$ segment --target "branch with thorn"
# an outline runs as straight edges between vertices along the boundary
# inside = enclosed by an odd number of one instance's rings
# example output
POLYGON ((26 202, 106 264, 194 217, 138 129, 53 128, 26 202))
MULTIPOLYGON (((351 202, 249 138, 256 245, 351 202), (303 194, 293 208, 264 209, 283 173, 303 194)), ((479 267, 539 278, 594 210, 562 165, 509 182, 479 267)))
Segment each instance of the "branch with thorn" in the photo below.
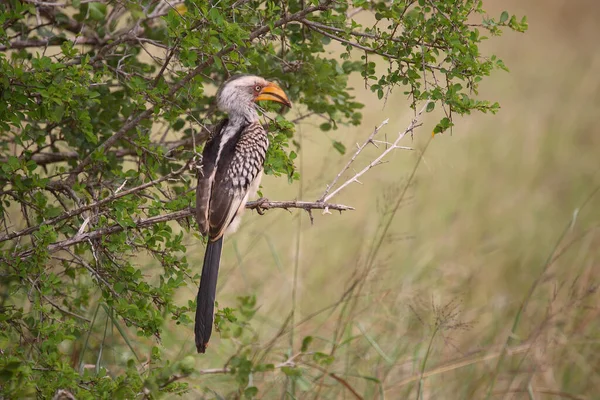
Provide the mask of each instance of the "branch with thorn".
MULTIPOLYGON (((134 222, 133 226, 127 227, 117 224, 87 232, 79 232, 71 238, 53 243, 47 246, 48 253, 52 253, 63 250, 83 242, 98 239, 102 237, 123 231, 127 229, 132 230, 148 227, 159 223, 171 221, 178 221, 194 216, 194 208, 189 208, 183 210, 144 219, 140 219, 134 222)), ((251 209, 256 209, 260 208, 264 210, 280 208, 281 209, 301 209, 309 212, 313 210, 335 210, 340 212, 345 211, 354 210, 354 208, 346 205, 321 202, 285 201, 255 201, 246 203, 246 208, 251 209)), ((13 255, 22 258, 29 257, 34 254, 34 250, 30 249, 13 255)), ((31 233, 26 230, 8 235, 12 239, 31 233)), ((10 240, 5 235, 2 240, 10 240)), ((39 229, 39 226, 28 229, 36 228, 39 229)))
POLYGON ((360 183, 359 178, 372 168, 383 163, 383 159, 391 152, 397 149, 410 150, 413 148, 399 145, 400 141, 408 134, 412 134, 421 124, 420 120, 423 113, 431 101, 429 99, 414 116, 407 128, 399 132, 396 138, 393 142, 385 141, 377 141, 374 138, 387 123, 388 125, 389 119, 384 120, 380 125, 376 127, 362 145, 358 145, 356 151, 348 162, 337 175, 334 179, 326 188, 323 194, 318 200, 318 202, 328 202, 341 191, 352 183, 360 183), (366 166, 344 182, 336 189, 330 193, 332 189, 337 183, 341 177, 350 167, 355 161, 359 154, 370 144, 377 146, 378 142, 387 145, 382 153, 366 166))

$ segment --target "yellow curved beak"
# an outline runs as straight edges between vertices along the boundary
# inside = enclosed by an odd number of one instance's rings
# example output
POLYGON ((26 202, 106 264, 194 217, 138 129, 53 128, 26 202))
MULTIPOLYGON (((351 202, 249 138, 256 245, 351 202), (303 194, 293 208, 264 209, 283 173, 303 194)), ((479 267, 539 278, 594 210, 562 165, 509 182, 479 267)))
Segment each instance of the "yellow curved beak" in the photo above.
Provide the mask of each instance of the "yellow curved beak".
POLYGON ((266 85, 255 99, 255 101, 272 101, 277 102, 283 104, 288 107, 291 108, 292 105, 284 91, 275 83, 269 82, 267 86, 266 85))

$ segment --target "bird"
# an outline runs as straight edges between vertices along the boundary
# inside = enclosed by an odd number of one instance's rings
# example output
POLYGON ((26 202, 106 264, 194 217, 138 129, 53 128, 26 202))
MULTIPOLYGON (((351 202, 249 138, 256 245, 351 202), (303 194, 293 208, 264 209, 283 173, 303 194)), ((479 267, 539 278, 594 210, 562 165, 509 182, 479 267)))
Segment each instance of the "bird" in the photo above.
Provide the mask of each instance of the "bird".
POLYGON ((269 143, 267 133, 259 120, 256 101, 270 101, 279 103, 291 109, 291 104, 286 94, 278 84, 255 75, 235 75, 222 84, 216 95, 217 108, 228 115, 214 129, 203 150, 196 192, 195 218, 201 234, 207 238, 207 242, 197 299, 195 326, 195 342, 198 353, 205 353, 212 331, 217 281, 224 235, 236 231, 247 200, 255 195, 259 187, 263 171, 263 167, 269 143))

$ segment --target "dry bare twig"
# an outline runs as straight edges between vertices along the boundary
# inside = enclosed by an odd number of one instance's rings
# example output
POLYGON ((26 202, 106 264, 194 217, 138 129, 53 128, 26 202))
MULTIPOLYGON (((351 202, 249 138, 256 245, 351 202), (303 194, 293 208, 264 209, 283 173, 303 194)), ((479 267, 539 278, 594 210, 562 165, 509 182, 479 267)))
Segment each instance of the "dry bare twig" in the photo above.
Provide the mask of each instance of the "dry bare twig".
MULTIPOLYGON (((330 200, 343 189, 355 182, 360 183, 358 179, 374 166, 381 164, 383 159, 391 152, 396 149, 407 149, 407 147, 398 144, 408 133, 412 133, 415 129, 421 125, 420 118, 423 113, 426 109, 431 100, 428 100, 414 116, 405 130, 399 132, 397 137, 392 143, 386 142, 387 146, 381 154, 353 176, 347 180, 331 193, 329 193, 342 175, 346 172, 357 157, 365 148, 370 143, 375 143, 374 138, 377 133, 388 123, 388 119, 382 122, 371 134, 362 145, 360 145, 349 161, 342 169, 334 179, 327 187, 324 193, 318 201, 321 202, 326 202, 330 200)), ((329 210, 325 208, 325 213, 329 210)))

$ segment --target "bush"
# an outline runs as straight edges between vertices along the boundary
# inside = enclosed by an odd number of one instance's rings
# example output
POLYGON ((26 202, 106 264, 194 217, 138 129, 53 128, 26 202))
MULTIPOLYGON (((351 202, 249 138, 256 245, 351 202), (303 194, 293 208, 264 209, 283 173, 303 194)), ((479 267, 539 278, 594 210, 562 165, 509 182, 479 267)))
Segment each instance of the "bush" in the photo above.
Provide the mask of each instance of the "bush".
MULTIPOLYGON (((173 320, 189 329, 194 301, 178 305, 173 296, 180 287, 199 281, 199 270, 189 265, 184 244, 185 235, 199 236, 190 218, 195 186, 194 167, 211 125, 223 117, 213 107, 215 87, 233 72, 251 73, 279 80, 301 115, 293 122, 281 116, 269 120, 270 146, 265 173, 297 180, 294 159, 300 149, 294 139, 294 126, 308 116, 320 116, 323 131, 361 122, 361 103, 354 98, 348 84, 349 75, 358 73, 381 100, 396 87, 410 97, 414 109, 428 101, 427 112, 442 106, 446 115, 433 130, 436 134, 452 127, 452 115, 498 110, 498 103, 474 98, 479 84, 495 68, 506 69, 501 59, 480 54, 480 42, 506 28, 523 32, 526 22, 504 12, 497 19, 486 16, 480 1, 263 1, 194 1, 56 2, 8 0, 0 4, 0 186, 1 251, 0 384, 4 398, 42 397, 111 398, 158 397, 164 392, 183 393, 188 386, 180 381, 194 371, 194 360, 187 356, 174 363, 162 361, 160 346, 152 346, 148 360, 135 352, 137 337, 154 337, 159 343, 164 320, 173 320), (108 348, 118 349, 123 356, 108 363, 103 356, 108 348), (150 255, 161 267, 147 266, 140 253, 150 255), (368 12, 370 24, 349 16, 368 12), (107 340, 107 331, 119 332, 119 340, 107 340)), ((258 389, 250 384, 249 376, 276 369, 302 385, 302 371, 292 361, 278 364, 257 357, 245 346, 220 372, 234 374, 237 394, 253 397, 258 389)), ((254 340, 249 324, 256 302, 243 297, 237 310, 219 310, 216 322, 225 336, 240 338, 242 347, 254 340)), ((316 368, 324 369, 333 360, 318 351, 311 356, 316 368)), ((341 143, 332 142, 339 153, 346 151, 341 143)), ((306 339, 302 351, 308 350, 310 339, 306 339)))

